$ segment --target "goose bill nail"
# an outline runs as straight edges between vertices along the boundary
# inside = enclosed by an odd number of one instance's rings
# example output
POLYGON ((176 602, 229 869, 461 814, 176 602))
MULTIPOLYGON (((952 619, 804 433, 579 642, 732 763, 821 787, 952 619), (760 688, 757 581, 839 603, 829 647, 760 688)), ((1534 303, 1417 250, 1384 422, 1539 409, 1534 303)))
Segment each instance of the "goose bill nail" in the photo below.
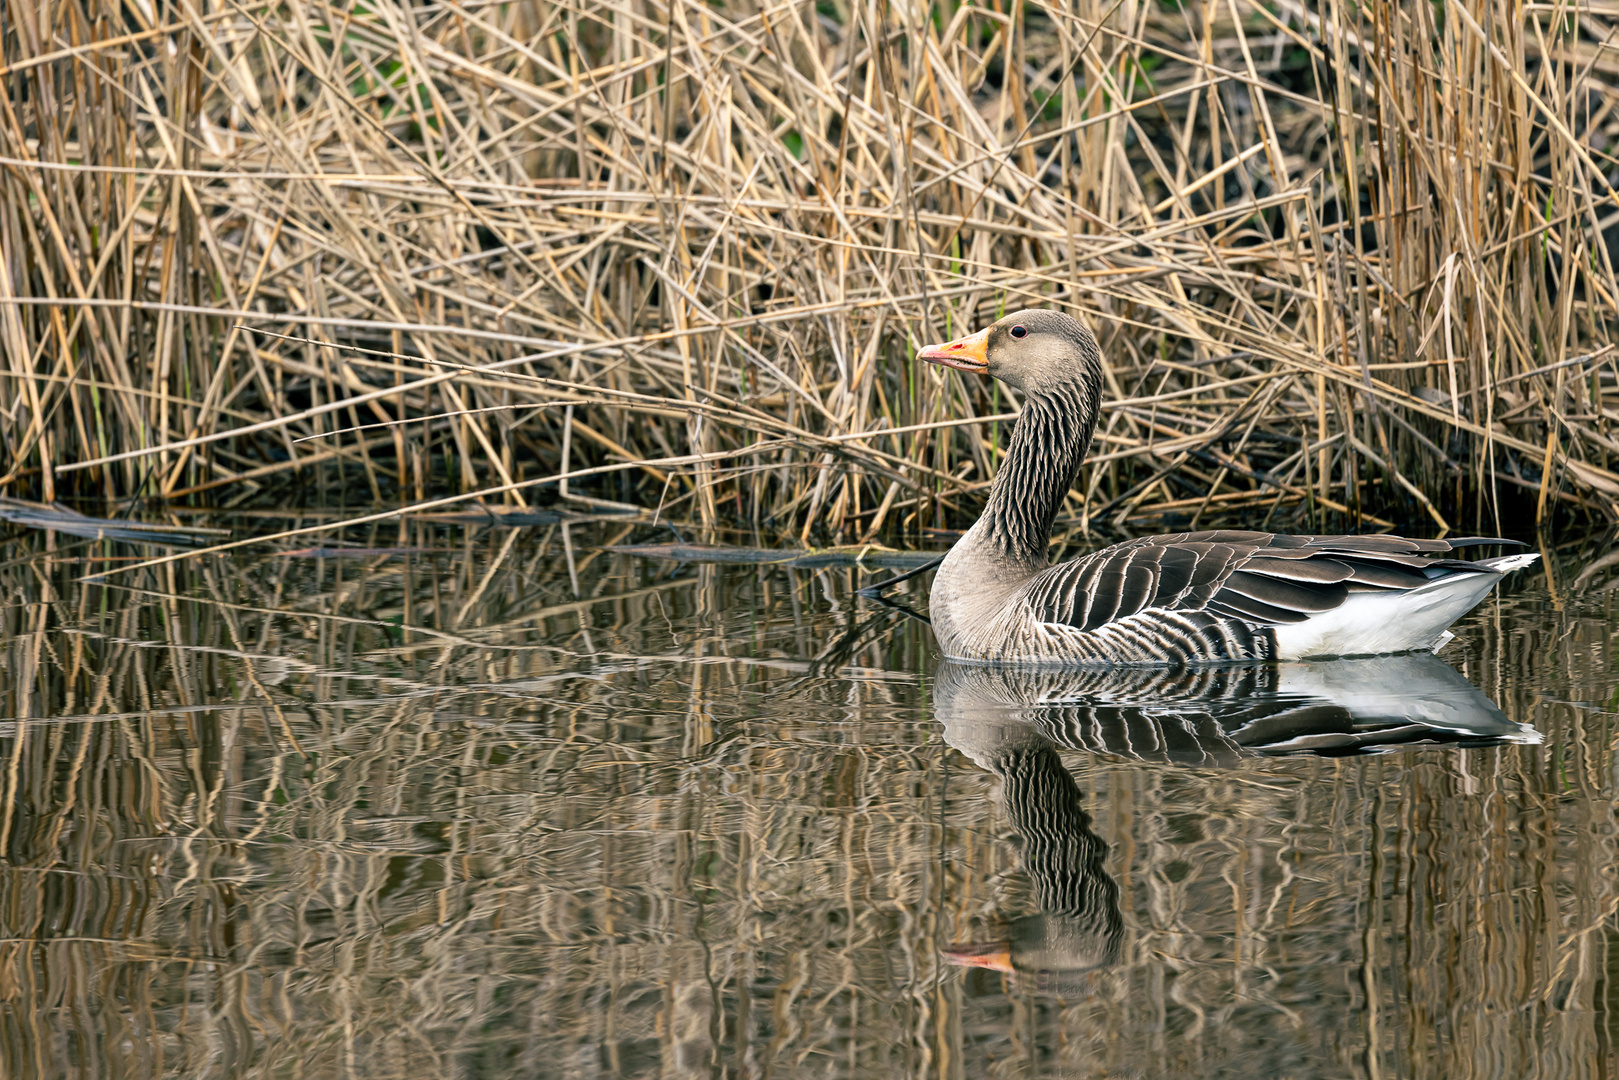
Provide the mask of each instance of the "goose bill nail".
POLYGON ((926 346, 916 356, 920 360, 966 371, 981 373, 987 371, 987 344, 989 329, 974 334, 954 341, 926 346))

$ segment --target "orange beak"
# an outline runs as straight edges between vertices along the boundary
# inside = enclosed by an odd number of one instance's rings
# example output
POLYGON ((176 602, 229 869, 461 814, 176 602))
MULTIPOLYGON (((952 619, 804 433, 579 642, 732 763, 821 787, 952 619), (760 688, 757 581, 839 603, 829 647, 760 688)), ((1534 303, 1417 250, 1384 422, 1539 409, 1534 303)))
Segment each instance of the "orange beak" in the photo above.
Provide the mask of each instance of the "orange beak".
POLYGON ((1008 974, 1016 974, 1012 964, 1009 941, 988 944, 976 945, 954 945, 942 952, 948 962, 957 966, 973 966, 985 968, 1008 974))
POLYGON ((989 327, 976 333, 950 342, 925 346, 916 356, 919 360, 980 374, 987 373, 987 344, 989 327))

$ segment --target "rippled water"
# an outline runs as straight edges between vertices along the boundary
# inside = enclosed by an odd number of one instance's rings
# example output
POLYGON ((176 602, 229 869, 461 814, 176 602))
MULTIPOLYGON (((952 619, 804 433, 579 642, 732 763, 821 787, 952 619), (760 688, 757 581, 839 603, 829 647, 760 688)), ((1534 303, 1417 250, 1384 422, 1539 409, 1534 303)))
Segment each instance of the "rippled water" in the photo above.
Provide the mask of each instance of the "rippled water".
MULTIPOLYGON (((1602 538, 1566 544, 1467 618, 1440 658, 1181 676, 1025 677, 937 663, 925 625, 853 595, 872 576, 853 569, 679 564, 602 551, 603 544, 656 537, 619 524, 509 530, 424 526, 348 538, 372 551, 196 561, 77 583, 138 550, 27 533, 5 544, 0 747, 0 1067, 6 1076, 713 1077, 1590 1077, 1614 1075, 1619 966, 1614 797, 1619 670, 1609 648, 1619 561, 1602 538)), ((924 580, 900 597, 925 606, 924 580)))

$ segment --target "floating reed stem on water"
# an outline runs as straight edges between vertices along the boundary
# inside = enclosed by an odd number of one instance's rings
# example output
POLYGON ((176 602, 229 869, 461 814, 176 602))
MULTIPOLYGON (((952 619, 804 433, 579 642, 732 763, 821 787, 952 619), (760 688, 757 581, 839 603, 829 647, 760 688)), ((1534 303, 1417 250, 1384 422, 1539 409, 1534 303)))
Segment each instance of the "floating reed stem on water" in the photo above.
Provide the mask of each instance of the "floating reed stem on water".
POLYGON ((1615 17, 1532 5, 1336 5, 1078 3, 1073 5, 611 0, 584 7, 545 3, 136 4, 14 0, 0 26, 0 493, 49 501, 70 495, 241 503, 331 485, 384 507, 465 498, 526 506, 542 492, 644 506, 704 526, 744 524, 774 535, 841 543, 965 521, 977 507, 1018 403, 1006 388, 916 367, 913 350, 1021 306, 1061 306, 1092 323, 1109 357, 1109 401, 1072 519, 1084 531, 1251 520, 1295 527, 1513 528, 1561 512, 1619 519, 1619 369, 1614 348, 1618 69, 1603 50, 1615 17))

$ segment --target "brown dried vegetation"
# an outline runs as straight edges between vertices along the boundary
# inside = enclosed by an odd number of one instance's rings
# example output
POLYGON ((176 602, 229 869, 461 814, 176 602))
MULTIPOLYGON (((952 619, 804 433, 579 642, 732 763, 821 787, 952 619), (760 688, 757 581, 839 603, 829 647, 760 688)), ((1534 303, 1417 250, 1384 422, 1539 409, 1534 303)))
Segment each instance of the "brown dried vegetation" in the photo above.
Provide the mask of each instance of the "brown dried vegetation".
POLYGON ((1095 326, 1110 358, 1110 401, 1073 513, 1084 527, 1224 519, 1509 527, 1524 508, 1619 518, 1619 384, 1610 339, 1619 292, 1607 242, 1617 228, 1614 18, 1559 5, 1206 3, 884 4, 611 0, 587 7, 532 3, 221 3, 12 0, 0 25, 0 492, 284 501, 292 481, 346 484, 384 506, 448 496, 521 505, 587 469, 563 494, 631 502, 702 524, 749 523, 770 534, 855 540, 964 519, 976 507, 1016 401, 1005 389, 914 366, 912 349, 1021 305, 1062 305, 1095 326))

